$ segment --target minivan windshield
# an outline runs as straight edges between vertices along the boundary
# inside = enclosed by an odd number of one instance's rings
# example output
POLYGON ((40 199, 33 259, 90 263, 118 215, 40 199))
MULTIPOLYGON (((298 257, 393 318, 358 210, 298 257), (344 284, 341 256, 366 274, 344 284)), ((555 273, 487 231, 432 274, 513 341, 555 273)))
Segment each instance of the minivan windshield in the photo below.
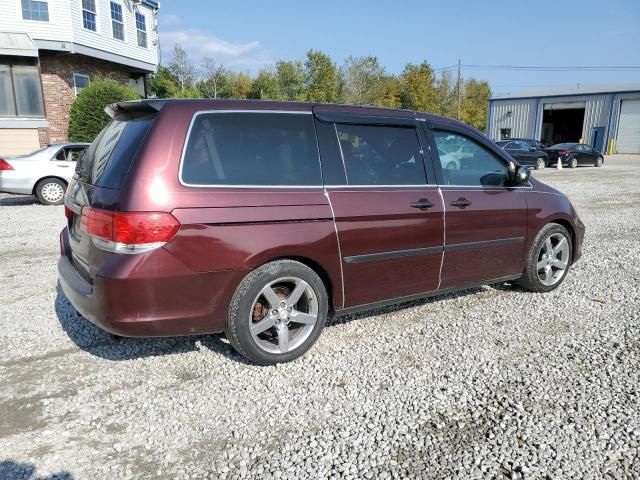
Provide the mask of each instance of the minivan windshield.
POLYGON ((156 115, 152 114, 133 118, 114 119, 103 129, 79 159, 76 166, 75 177, 79 181, 101 187, 115 189, 120 189, 137 151, 152 123, 156 115))

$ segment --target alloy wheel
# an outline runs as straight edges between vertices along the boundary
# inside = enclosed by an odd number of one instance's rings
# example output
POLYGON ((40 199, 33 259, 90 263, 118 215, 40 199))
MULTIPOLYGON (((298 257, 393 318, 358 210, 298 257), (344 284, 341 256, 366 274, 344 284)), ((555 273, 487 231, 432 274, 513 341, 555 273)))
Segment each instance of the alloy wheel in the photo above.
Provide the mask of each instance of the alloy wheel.
POLYGON ((297 348, 307 340, 313 331, 318 319, 319 309, 317 296, 310 285, 305 281, 296 277, 287 277, 277 279, 264 286, 253 302, 249 315, 250 331, 256 345, 266 352, 277 354, 284 354, 297 348))
POLYGON ((569 263, 570 248, 568 239, 563 233, 552 233, 545 241, 538 252, 537 271, 538 278, 543 285, 548 286, 554 285, 560 281, 566 273, 569 263))
POLYGON ((569 165, 571 169, 572 168, 576 168, 578 163, 577 159, 574 156, 570 161, 569 165))
POLYGON ((545 168, 546 164, 544 158, 538 158, 536 162, 536 168, 537 170, 541 170, 545 168))
POLYGON ((42 197, 49 203, 57 203, 63 198, 64 194, 64 188, 59 183, 53 182, 48 182, 42 186, 41 193, 42 197))

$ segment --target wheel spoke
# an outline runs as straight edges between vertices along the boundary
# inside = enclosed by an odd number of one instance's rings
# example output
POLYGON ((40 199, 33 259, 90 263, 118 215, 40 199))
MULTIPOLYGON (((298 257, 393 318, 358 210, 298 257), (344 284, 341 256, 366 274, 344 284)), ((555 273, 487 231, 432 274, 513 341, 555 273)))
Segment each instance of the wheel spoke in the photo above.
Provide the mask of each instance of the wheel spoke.
POLYGON ((551 266, 546 266, 544 271, 545 277, 545 281, 548 285, 551 282, 552 278, 552 270, 551 266))
POLYGON ((304 280, 300 280, 299 282, 289 296, 286 298, 287 306, 294 306, 299 300, 309 285, 304 280))
POLYGON ((256 323, 252 324, 250 328, 253 335, 257 335, 265 331, 274 326, 275 322, 275 318, 271 315, 267 315, 264 319, 256 323))
POLYGON ((561 270, 565 270, 566 269, 568 264, 568 260, 565 260, 559 259, 555 262, 554 266, 561 270))
POLYGON ((269 303, 271 309, 277 308, 281 300, 279 298, 271 287, 271 286, 268 285, 262 289, 261 293, 269 303))
POLYGON ((537 271, 539 271, 545 268, 547 264, 547 262, 543 260, 537 263, 537 271))
POLYGON ((314 325, 317 320, 317 315, 306 313, 294 311, 291 315, 291 321, 307 325, 314 325))
POLYGON ((553 247, 550 236, 549 238, 546 239, 545 244, 545 250, 547 254, 551 254, 553 251, 553 247))
POLYGON ((553 251, 554 255, 557 255, 563 248, 566 243, 566 239, 567 238, 563 237, 558 241, 557 246, 553 247, 553 251))
POLYGON ((287 326, 282 322, 278 327, 277 331, 278 341, 278 345, 281 353, 287 353, 289 350, 289 330, 287 326))

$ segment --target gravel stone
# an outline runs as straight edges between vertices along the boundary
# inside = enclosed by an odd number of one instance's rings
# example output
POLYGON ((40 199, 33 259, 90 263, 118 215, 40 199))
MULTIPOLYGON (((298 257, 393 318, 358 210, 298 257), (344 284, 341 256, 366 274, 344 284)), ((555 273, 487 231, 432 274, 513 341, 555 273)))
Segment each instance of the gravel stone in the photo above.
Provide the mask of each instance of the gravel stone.
POLYGON ((78 315, 57 286, 58 233, 64 224, 63 208, 39 206, 32 197, 0 196, 0 479, 190 478, 265 479, 344 478, 516 479, 603 478, 637 478, 640 474, 640 264, 640 156, 608 156, 603 168, 551 169, 532 173, 571 195, 587 228, 583 256, 558 291, 537 295, 510 285, 484 287, 331 320, 311 352, 291 364, 263 368, 246 363, 219 335, 150 339, 115 339, 78 315))

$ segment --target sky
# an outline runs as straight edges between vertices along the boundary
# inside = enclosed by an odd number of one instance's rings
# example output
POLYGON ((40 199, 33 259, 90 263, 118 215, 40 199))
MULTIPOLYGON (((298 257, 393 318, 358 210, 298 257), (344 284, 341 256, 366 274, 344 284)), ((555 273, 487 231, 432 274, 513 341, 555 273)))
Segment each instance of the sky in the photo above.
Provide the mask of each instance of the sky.
POLYGON ((388 73, 399 74, 406 64, 427 61, 436 69, 451 67, 461 60, 463 77, 488 80, 495 95, 539 88, 620 83, 640 83, 640 0, 510 0, 439 0, 329 0, 317 1, 269 0, 211 1, 201 0, 162 0, 158 23, 163 64, 170 62, 173 45, 180 42, 196 65, 208 57, 230 69, 253 73, 280 60, 302 60, 310 48, 328 53, 340 67, 348 56, 376 56, 388 73), (620 71, 521 71, 476 67, 497 65, 559 67, 587 66, 592 67, 633 66, 637 69, 620 71))

